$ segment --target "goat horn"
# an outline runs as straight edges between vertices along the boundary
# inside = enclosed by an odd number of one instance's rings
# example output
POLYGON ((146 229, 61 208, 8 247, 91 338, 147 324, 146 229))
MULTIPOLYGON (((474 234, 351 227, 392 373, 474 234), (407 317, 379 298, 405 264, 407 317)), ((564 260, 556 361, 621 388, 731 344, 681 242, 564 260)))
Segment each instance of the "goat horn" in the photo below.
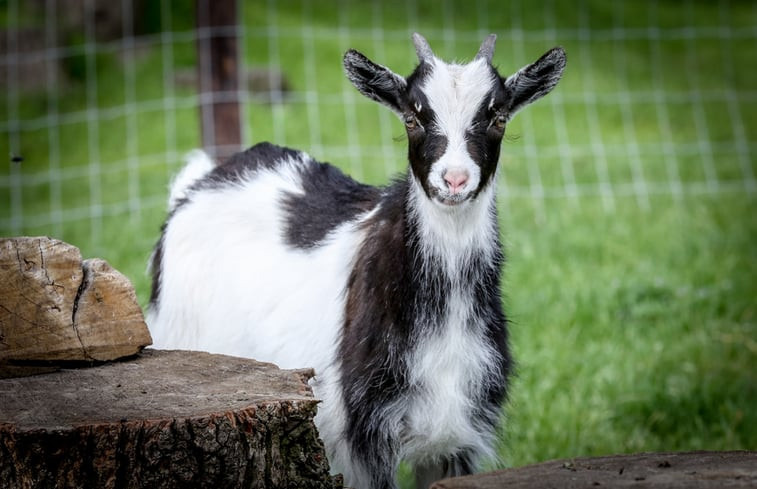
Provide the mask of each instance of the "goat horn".
POLYGON ((496 34, 490 34, 483 42, 476 56, 476 59, 482 58, 486 60, 490 65, 492 60, 494 51, 494 47, 496 40, 496 34))
POLYGON ((426 62, 431 63, 434 55, 428 43, 424 37, 417 33, 414 33, 412 37, 417 55, 421 63, 426 62))

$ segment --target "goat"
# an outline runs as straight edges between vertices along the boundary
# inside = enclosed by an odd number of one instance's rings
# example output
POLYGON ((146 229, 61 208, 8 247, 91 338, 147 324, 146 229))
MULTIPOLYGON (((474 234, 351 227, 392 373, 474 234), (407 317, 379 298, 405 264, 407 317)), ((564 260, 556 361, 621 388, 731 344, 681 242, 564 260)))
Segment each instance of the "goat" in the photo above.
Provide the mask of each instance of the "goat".
POLYGON ((329 164, 319 162, 302 152, 265 143, 257 144, 216 167, 203 152, 194 153, 172 185, 169 214, 151 259, 153 281, 148 320, 156 347, 198 349, 271 361, 283 368, 314 367, 313 391, 322 402, 315 419, 334 473, 344 473, 346 486, 364 489, 396 488, 396 468, 403 459, 412 465, 419 488, 439 478, 472 473, 483 458, 491 456, 512 367, 500 282, 503 257, 500 243, 495 191, 500 146, 508 120, 521 108, 550 92, 562 76, 566 60, 563 48, 553 48, 536 61, 504 79, 491 64, 496 36, 486 38, 472 63, 449 65, 436 57, 422 35, 412 36, 420 63, 407 79, 349 49, 342 60, 349 80, 364 95, 390 108, 403 120, 407 134, 409 167, 407 173, 381 189, 359 183, 329 164))

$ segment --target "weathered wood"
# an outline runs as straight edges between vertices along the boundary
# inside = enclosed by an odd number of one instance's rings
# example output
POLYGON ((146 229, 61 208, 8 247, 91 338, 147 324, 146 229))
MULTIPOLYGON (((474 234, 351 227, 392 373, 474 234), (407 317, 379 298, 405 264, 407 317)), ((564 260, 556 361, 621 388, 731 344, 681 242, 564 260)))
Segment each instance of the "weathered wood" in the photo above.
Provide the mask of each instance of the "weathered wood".
POLYGON ((196 0, 196 23, 201 34, 198 38, 198 77, 201 100, 200 106, 203 147, 211 156, 223 161, 241 149, 241 125, 240 120, 238 42, 237 30, 238 20, 237 15, 238 9, 237 0, 196 0))
POLYGON ((274 365, 240 358, 198 352, 146 350, 133 360, 86 369, 67 370, 40 376, 0 380, 0 487, 39 488, 89 487, 106 488, 169 488, 206 487, 229 488, 340 488, 340 478, 330 477, 324 451, 313 422, 317 404, 307 383, 313 371, 282 371, 274 365))
POLYGON ((92 362, 113 360, 133 355, 152 342, 132 285, 129 280, 101 259, 82 260, 80 249, 61 241, 44 237, 0 238, 0 378, 27 370, 32 371, 40 366, 26 366, 38 362, 92 362))
POLYGON ((442 480, 432 485, 431 489, 523 489, 556 488, 567 489, 613 487, 632 487, 636 489, 689 489, 751 488, 757 486, 757 452, 746 451, 714 452, 699 451, 695 452, 660 453, 648 453, 629 455, 620 455, 552 461, 523 467, 442 480))

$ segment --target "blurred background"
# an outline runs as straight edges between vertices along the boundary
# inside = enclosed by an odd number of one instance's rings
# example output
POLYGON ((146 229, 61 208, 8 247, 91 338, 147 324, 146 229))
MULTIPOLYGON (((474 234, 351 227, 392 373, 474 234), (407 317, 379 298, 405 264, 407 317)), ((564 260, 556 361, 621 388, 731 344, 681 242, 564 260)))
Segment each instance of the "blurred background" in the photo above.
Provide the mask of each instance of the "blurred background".
POLYGON ((205 145, 222 152, 266 140, 302 149, 368 183, 383 184, 406 167, 404 128, 391 112, 360 96, 343 75, 341 57, 351 47, 400 74, 409 75, 417 61, 410 37, 415 30, 425 35, 437 56, 447 60, 470 60, 487 33, 499 35, 494 60, 501 74, 510 74, 558 44, 569 53, 566 74, 554 92, 518 115, 510 125, 502 153, 498 200, 507 262, 504 292, 518 369, 494 467, 515 466, 553 458, 644 451, 710 449, 757 449, 757 70, 757 3, 752 1, 454 0, 318 1, 242 0, 232 9, 233 25, 208 23, 209 12, 186 0, 0 0, 0 236, 47 235, 78 245, 85 257, 103 257, 134 281, 142 306, 150 295, 146 264, 165 216, 168 183, 189 150, 205 145), (198 70, 204 43, 216 35, 237 38, 238 66, 231 68, 232 89, 219 90, 208 70, 198 70), (203 103, 238 102, 239 123, 230 143, 203 139, 201 128, 215 122, 200 115, 203 103))

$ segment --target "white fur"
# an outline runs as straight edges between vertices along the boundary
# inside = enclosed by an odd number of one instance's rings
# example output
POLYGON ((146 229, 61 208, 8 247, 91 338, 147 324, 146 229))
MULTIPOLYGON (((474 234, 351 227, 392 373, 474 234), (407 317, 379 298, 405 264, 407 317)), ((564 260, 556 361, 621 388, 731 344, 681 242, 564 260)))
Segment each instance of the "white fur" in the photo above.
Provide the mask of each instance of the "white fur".
POLYGON ((171 183, 168 204, 169 211, 174 209, 179 201, 186 198, 188 190, 193 184, 213 169, 215 165, 209 156, 203 150, 193 150, 186 155, 185 159, 187 163, 177 175, 173 179, 171 183))
POLYGON ((476 453, 492 456, 492 435, 473 425, 472 418, 474 395, 482 379, 486 378, 488 366, 495 353, 488 348, 482 332, 477 326, 473 302, 458 286, 453 286, 447 306, 447 317, 440 334, 432 334, 420 343, 410 362, 411 384, 422 392, 413 398, 405 416, 406 429, 409 433, 404 449, 406 458, 416 464, 426 465, 440 460, 446 455, 470 448, 476 453))
POLYGON ((496 80, 485 60, 479 59, 466 65, 448 64, 434 58, 433 69, 421 88, 428 100, 430 108, 435 114, 438 131, 447 138, 447 146, 444 153, 432 166, 429 178, 429 183, 438 190, 442 198, 450 196, 444 177, 445 172, 453 169, 466 171, 470 177, 460 193, 464 198, 477 188, 480 181, 480 170, 468 153, 465 133, 471 126, 474 117, 482 103, 491 91, 496 80))
POLYGON ((342 395, 342 388, 337 364, 330 364, 322 374, 318 374, 311 382, 316 397, 322 400, 314 420, 321 437, 324 441, 330 466, 331 473, 343 475, 346 487, 361 487, 357 481, 366 480, 366 474, 361 469, 360 465, 355 462, 350 443, 344 435, 345 423, 347 417, 342 395))
POLYGON ((496 172, 490 183, 479 194, 476 199, 469 200, 457 206, 448 206, 427 198, 417 179, 413 177, 413 188, 411 193, 412 207, 420 227, 422 240, 426 245, 425 249, 428 253, 428 263, 434 263, 441 259, 444 263, 444 268, 453 280, 457 277, 457 271, 465 267, 472 252, 483 252, 487 258, 491 258, 492 244, 498 239, 498 230, 496 226, 496 220, 491 217, 495 209, 493 203, 496 178, 496 172))
POLYGON ((163 274, 159 306, 147 313, 155 348, 201 349, 211 352, 250 357, 273 362, 283 368, 310 366, 322 373, 331 361, 344 310, 344 290, 354 254, 362 237, 355 222, 345 223, 330 234, 323 245, 306 251, 292 249, 284 244, 283 216, 278 202, 283 192, 302 193, 296 166, 303 163, 299 160, 291 160, 274 171, 261 170, 251 179, 244 179, 236 186, 190 193, 191 204, 178 208, 170 221, 164 237, 164 248, 172 250, 163 257, 163 267, 173 273, 163 274))

